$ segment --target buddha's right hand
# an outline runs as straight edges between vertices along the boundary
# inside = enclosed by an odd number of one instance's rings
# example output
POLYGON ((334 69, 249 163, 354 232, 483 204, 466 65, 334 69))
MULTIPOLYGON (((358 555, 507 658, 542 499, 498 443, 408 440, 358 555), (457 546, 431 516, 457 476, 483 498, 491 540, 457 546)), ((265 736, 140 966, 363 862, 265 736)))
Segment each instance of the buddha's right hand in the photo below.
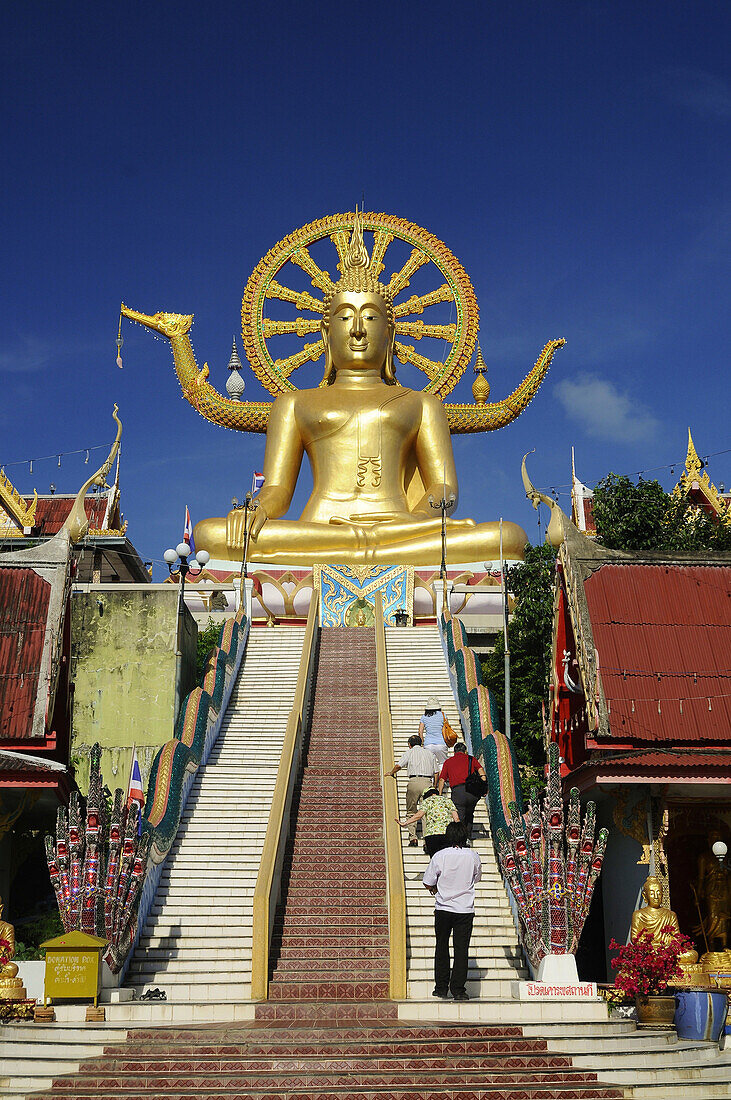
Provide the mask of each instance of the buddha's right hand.
POLYGON ((122 302, 121 307, 122 315, 142 325, 171 339, 176 336, 185 336, 189 331, 193 321, 193 315, 185 315, 160 311, 152 315, 147 315, 128 308, 122 302))
POLYGON ((267 510, 260 502, 254 514, 250 530, 250 538, 255 542, 262 528, 269 517, 267 510))
MULTIPOLYGON (((228 547, 239 551, 243 550, 246 530, 246 509, 238 507, 229 512, 226 521, 226 537, 228 547)), ((251 541, 255 541, 261 529, 269 516, 265 507, 260 504, 252 516, 249 511, 249 536, 251 541)))

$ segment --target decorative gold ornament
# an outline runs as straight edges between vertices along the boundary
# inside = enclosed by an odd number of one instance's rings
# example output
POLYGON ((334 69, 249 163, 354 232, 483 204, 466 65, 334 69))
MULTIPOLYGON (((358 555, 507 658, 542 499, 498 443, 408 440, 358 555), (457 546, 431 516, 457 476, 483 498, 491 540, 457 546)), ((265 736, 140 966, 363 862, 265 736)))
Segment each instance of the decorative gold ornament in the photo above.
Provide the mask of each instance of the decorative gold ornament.
MULTIPOLYGON (((479 324, 479 309, 468 275, 451 251, 431 233, 407 221, 388 214, 360 213, 358 231, 374 234, 370 260, 363 241, 355 251, 363 251, 358 263, 365 286, 380 284, 392 305, 396 334, 394 353, 399 362, 412 364, 428 376, 426 391, 443 398, 453 389, 473 355, 479 324), (397 239, 412 247, 406 263, 386 281, 380 279, 388 247, 397 239), (436 289, 397 301, 419 269, 436 270, 436 289), (456 319, 444 325, 409 319, 440 303, 452 303, 456 319), (435 358, 399 338, 446 341, 449 351, 442 361, 440 346, 435 358)), ((334 246, 337 271, 343 276, 356 220, 356 212, 329 216, 302 227, 278 242, 258 264, 246 286, 242 304, 242 333, 246 354, 260 382, 274 395, 296 389, 289 377, 305 363, 318 361, 326 350, 321 328, 327 302, 339 278, 318 266, 307 249, 329 237, 334 246), (268 341, 286 335, 302 338, 303 348, 287 356, 275 358, 268 341), (265 316, 267 305, 276 300, 292 305, 301 314, 289 321, 265 316), (296 266, 308 275, 314 292, 293 289, 281 282, 296 266)), ((188 335, 194 316, 163 312, 147 315, 121 305, 121 314, 170 339, 175 366, 185 399, 207 420, 230 429, 266 433, 272 403, 229 400, 208 383, 208 368, 198 369, 188 335)), ((546 375, 555 352, 566 343, 561 339, 547 342, 531 371, 508 397, 493 404, 445 404, 448 426, 453 434, 493 431, 512 423, 531 402, 546 375)))
POLYGON ((71 542, 78 543, 89 531, 89 520, 84 507, 84 498, 92 484, 106 488, 106 478, 111 468, 119 449, 122 431, 122 424, 117 415, 118 407, 115 403, 112 415, 117 425, 117 434, 108 456, 102 465, 82 486, 78 492, 64 526, 68 531, 71 542))
POLYGON ((474 371, 476 377, 472 387, 472 391, 475 402, 479 406, 484 406, 490 393, 490 384, 484 377, 483 372, 487 370, 481 350, 478 344, 477 356, 474 371))
POLYGON ((24 535, 24 528, 30 528, 34 526, 37 503, 37 493, 34 489, 33 501, 28 505, 25 500, 2 471, 0 471, 0 505, 14 521, 18 525, 20 535, 24 535))
POLYGON ((418 354, 413 346, 396 340, 396 354, 401 363, 411 363, 427 375, 426 391, 442 397, 451 392, 471 358, 479 325, 478 305, 467 273, 451 251, 428 231, 395 216, 377 213, 339 213, 308 224, 278 242, 259 263, 247 284, 242 303, 242 333, 246 354, 261 384, 274 395, 294 388, 289 376, 307 361, 317 361, 326 350, 323 338, 305 344, 301 351, 284 358, 275 358, 267 343, 270 337, 287 333, 303 337, 318 332, 337 283, 343 289, 361 292, 371 290, 384 296, 396 313, 396 335, 418 340, 428 338, 447 341, 451 346, 445 359, 418 354), (411 278, 421 268, 430 264, 437 268, 439 287, 425 296, 414 296, 396 308, 395 298, 409 287, 411 278), (428 298, 428 304, 451 303, 457 313, 455 322, 444 326, 400 320, 411 314, 422 313, 428 298), (397 239, 412 246, 406 263, 385 282, 379 280, 388 248, 397 239), (292 322, 272 321, 263 316, 271 299, 285 300, 299 309, 319 315, 314 319, 298 317, 292 322), (340 280, 316 265, 308 248, 329 237, 335 247, 340 280), (304 271, 321 297, 291 290, 285 283, 291 279, 292 264, 304 271), (362 232, 373 232, 373 252, 369 258, 362 232))
POLYGON ((673 491, 673 496, 677 501, 688 495, 694 490, 699 490, 722 523, 731 525, 731 504, 724 500, 716 486, 712 483, 704 462, 699 458, 689 427, 688 432, 688 445, 685 469, 673 491))

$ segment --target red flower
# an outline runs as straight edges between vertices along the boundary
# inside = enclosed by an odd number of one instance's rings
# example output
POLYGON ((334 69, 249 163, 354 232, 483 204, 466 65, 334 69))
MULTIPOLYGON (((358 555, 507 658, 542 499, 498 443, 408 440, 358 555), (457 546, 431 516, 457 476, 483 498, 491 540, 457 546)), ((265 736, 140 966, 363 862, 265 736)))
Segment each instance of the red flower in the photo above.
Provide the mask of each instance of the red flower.
POLYGON ((3 938, 0 938, 0 966, 4 966, 12 959, 11 946, 12 948, 11 942, 3 938))
POLYGON ((615 970, 619 967, 614 986, 631 997, 640 997, 661 994, 672 981, 682 976, 682 971, 678 963, 678 956, 693 948, 692 940, 681 934, 676 935, 663 947, 655 946, 651 932, 643 931, 637 938, 636 942, 622 945, 612 939, 609 945, 610 950, 620 952, 610 963, 615 970))

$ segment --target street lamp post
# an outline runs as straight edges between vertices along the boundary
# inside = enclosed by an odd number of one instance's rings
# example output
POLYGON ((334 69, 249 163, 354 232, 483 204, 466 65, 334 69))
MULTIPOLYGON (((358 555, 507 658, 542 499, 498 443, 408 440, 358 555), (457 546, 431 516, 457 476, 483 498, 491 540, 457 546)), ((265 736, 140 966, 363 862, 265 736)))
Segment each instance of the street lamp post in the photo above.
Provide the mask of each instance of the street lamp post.
POLYGON ((192 562, 187 561, 191 552, 189 544, 182 540, 175 549, 169 548, 165 551, 163 557, 168 566, 170 577, 180 577, 180 588, 177 605, 176 626, 176 677, 175 700, 175 721, 177 721, 177 713, 179 704, 181 700, 182 656, 180 630, 181 616, 181 609, 184 605, 184 594, 186 578, 190 572, 194 577, 198 577, 209 560, 210 556, 207 551, 201 550, 197 552, 192 562))
POLYGON ((446 521, 447 511, 454 507, 456 500, 456 496, 452 493, 447 497, 445 484, 442 497, 438 502, 434 498, 431 494, 428 499, 429 505, 435 510, 441 511, 441 560, 440 573, 443 589, 443 595, 442 608, 444 612, 447 608, 446 581, 446 521))
POLYGON ((192 562, 187 561, 191 552, 188 542, 181 541, 175 549, 170 548, 165 551, 163 555, 171 577, 180 577, 180 589, 178 607, 179 612, 184 600, 184 594, 186 578, 190 572, 195 577, 199 576, 211 556, 207 551, 201 550, 197 552, 192 562))
POLYGON ((254 512, 258 506, 258 500, 254 498, 252 492, 248 491, 245 495, 243 502, 239 504, 237 499, 233 497, 232 504, 233 509, 243 509, 245 513, 244 520, 244 539, 241 578, 240 592, 240 596, 242 603, 246 604, 246 596, 245 592, 246 582, 248 578, 248 550, 250 538, 250 529, 249 512, 254 512))

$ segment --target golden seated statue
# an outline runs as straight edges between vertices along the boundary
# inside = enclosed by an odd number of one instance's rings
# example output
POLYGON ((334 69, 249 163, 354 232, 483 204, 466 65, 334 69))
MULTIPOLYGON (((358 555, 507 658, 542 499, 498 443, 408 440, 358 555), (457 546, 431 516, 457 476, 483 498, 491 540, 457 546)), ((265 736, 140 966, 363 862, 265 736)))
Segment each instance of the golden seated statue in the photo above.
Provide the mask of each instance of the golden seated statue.
MULTIPOLYGON (((656 876, 649 876, 644 885, 642 893, 647 906, 633 912, 630 931, 630 940, 634 943, 642 932, 650 933, 654 944, 663 948, 676 936, 680 934, 679 922, 675 912, 662 906, 663 894, 663 885, 656 876)), ((694 950, 690 950, 679 955, 678 961, 685 974, 698 963, 698 953, 694 950)))
MULTIPOLYGON (((26 992, 22 980, 18 975, 18 965, 11 961, 4 962, 0 964, 0 1000, 26 1000, 26 992)), ((2 920, 3 906, 3 901, 0 897, 0 958, 5 957, 9 960, 12 960, 15 953, 15 934, 13 925, 6 921, 2 920)))
MULTIPOLYGON (((446 545, 448 563, 475 563, 499 557, 501 524, 450 518, 457 505, 458 489, 448 415, 438 395, 404 387, 395 380, 394 351, 427 370, 439 367, 396 342, 396 332, 451 331, 445 338, 454 341, 454 326, 424 326, 422 322, 402 322, 410 303, 394 308, 394 296, 409 280, 396 274, 387 286, 377 280, 381 265, 369 258, 357 212, 348 244, 339 243, 341 278, 335 283, 315 266, 305 247, 295 249, 296 262, 314 276, 313 284, 323 290, 323 300, 288 290, 273 282, 258 297, 277 296, 323 315, 319 322, 298 317, 297 322, 256 321, 262 342, 266 332, 319 332, 320 340, 289 360, 288 372, 305 359, 325 353, 325 373, 320 387, 297 390, 283 380, 274 404, 226 402, 207 384, 207 365, 197 375, 187 334, 193 317, 161 313, 150 316, 122 307, 122 314, 171 339, 176 367, 186 397, 205 416, 227 426, 259 431, 266 425, 265 481, 250 528, 248 561, 286 566, 338 563, 360 565, 382 563, 437 567, 441 559, 441 514, 431 503, 447 500, 446 545), (313 491, 298 521, 283 519, 291 504, 304 453, 310 459, 313 491)), ((521 388, 499 407, 485 405, 483 388, 476 406, 450 406, 457 431, 486 431, 513 420, 533 397, 560 341, 552 341, 521 388)), ((241 561, 245 540, 245 511, 234 509, 225 517, 203 520, 194 527, 195 544, 216 559, 241 561)), ((520 525, 502 523, 502 552, 506 559, 522 558, 527 537, 520 525)), ((263 369, 286 378, 282 360, 265 360, 263 369)), ((448 286, 425 298, 444 302, 448 286)), ((253 364, 260 344, 246 350, 253 364)))

